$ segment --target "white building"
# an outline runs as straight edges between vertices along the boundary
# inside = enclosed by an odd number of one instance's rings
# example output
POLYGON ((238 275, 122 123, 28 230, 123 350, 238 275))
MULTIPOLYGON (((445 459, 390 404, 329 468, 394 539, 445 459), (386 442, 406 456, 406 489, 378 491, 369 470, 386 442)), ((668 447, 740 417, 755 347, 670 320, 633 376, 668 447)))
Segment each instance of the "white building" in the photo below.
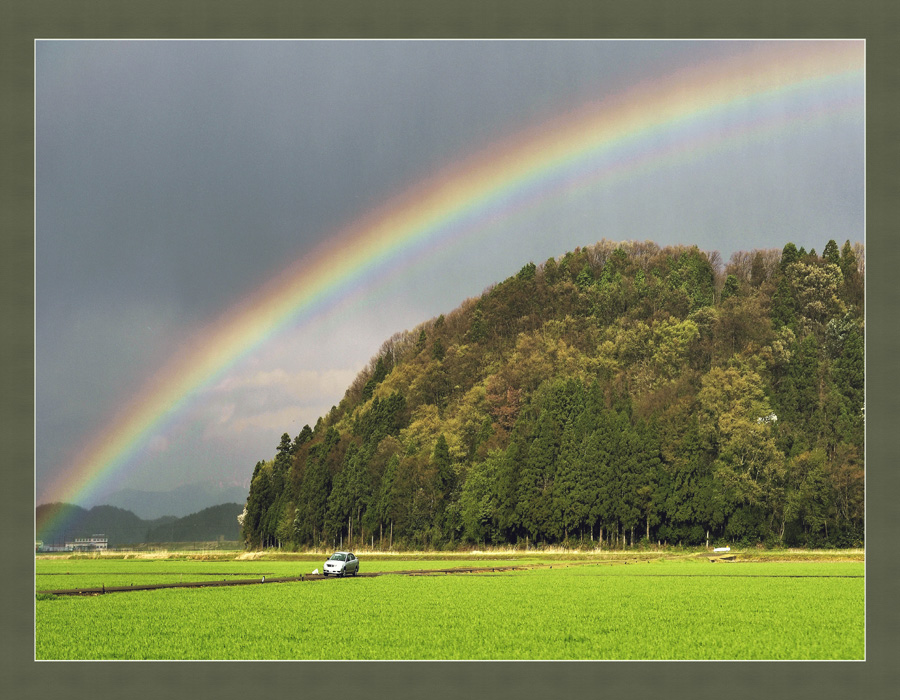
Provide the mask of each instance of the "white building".
POLYGON ((100 534, 95 534, 88 538, 75 538, 74 542, 66 542, 66 549, 73 551, 96 551, 108 549, 108 539, 106 535, 100 534))

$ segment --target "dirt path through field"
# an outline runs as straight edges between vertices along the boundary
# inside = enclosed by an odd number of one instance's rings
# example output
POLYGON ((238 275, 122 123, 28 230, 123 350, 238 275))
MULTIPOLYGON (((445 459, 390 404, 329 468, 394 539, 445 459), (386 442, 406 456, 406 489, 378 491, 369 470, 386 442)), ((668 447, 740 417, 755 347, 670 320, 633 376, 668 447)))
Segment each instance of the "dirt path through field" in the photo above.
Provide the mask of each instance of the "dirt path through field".
MULTIPOLYGON (((248 585, 305 581, 334 580, 339 577, 329 577, 319 574, 308 574, 292 577, 271 577, 265 576, 249 579, 229 579, 171 583, 165 584, 147 584, 123 586, 106 586, 90 588, 45 590, 38 593, 49 595, 99 595, 108 593, 175 588, 191 588, 248 585)), ((554 564, 469 567, 459 567, 443 569, 428 569, 374 572, 360 572, 358 577, 372 577, 388 575, 424 576, 446 574, 482 574, 494 572, 548 568, 552 569, 554 564)), ((572 562, 556 564, 557 568, 564 568, 570 566, 581 566, 598 562, 572 562)), ((603 562, 611 564, 621 564, 629 562, 603 562)))

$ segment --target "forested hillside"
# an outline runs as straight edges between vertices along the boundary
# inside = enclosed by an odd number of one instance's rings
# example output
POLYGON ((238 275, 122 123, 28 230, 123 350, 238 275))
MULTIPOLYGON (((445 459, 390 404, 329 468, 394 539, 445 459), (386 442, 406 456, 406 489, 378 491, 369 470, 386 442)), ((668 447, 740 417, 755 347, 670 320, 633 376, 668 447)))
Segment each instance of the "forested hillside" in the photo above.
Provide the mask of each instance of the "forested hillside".
POLYGON ((285 433, 273 459, 257 463, 241 525, 247 547, 360 546, 452 547, 462 543, 633 546, 640 541, 704 545, 706 541, 777 545, 860 546, 864 537, 864 256, 861 244, 826 242, 822 256, 789 243, 782 249, 735 253, 727 264, 695 248, 603 241, 538 265, 527 263, 519 273, 448 313, 389 339, 331 412, 293 438, 285 433))
POLYGON ((107 535, 109 548, 114 548, 146 542, 148 529, 167 525, 176 520, 173 516, 151 520, 143 520, 130 511, 109 505, 101 505, 86 509, 73 504, 54 503, 38 505, 35 510, 35 530, 36 538, 51 546, 62 546, 78 537, 89 537, 95 534, 107 535))
POLYGON ((239 505, 232 503, 227 503, 211 507, 165 524, 161 524, 148 530, 146 542, 165 542, 212 541, 221 540, 234 541, 240 539, 240 529, 235 517, 241 510, 239 505))
POLYGON ((109 505, 95 506, 88 510, 73 504, 52 503, 40 505, 35 508, 36 539, 49 546, 61 547, 79 537, 89 537, 95 534, 105 534, 108 538, 108 546, 113 549, 137 544, 212 541, 222 539, 233 542, 240 538, 240 529, 235 517, 243 510, 239 504, 229 503, 211 507, 182 518, 167 516, 150 520, 142 519, 130 511, 109 505))

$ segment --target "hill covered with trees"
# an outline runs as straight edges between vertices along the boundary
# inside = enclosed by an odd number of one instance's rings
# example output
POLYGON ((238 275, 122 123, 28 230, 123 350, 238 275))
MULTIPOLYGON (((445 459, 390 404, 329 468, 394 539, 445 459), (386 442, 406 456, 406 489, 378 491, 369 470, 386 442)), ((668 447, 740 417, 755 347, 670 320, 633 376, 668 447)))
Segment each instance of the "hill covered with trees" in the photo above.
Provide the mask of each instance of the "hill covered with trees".
POLYGON ((108 505, 99 505, 88 509, 72 504, 55 503, 38 505, 35 510, 36 537, 47 545, 62 546, 78 537, 89 537, 95 534, 105 534, 108 538, 109 547, 113 548, 146 542, 148 528, 173 522, 176 518, 166 517, 151 521, 141 519, 131 511, 108 505))
POLYGON ((62 546, 78 537, 89 537, 95 534, 105 534, 108 538, 108 547, 113 548, 152 543, 194 542, 224 540, 233 542, 240 539, 241 532, 236 516, 242 511, 242 506, 234 503, 223 504, 205 509, 182 518, 167 516, 145 521, 129 510, 107 505, 94 506, 89 510, 73 504, 54 503, 38 505, 35 510, 36 538, 48 546, 62 546))
POLYGON ((192 542, 225 540, 233 542, 240 539, 240 527, 236 519, 241 510, 239 504, 227 503, 210 507, 184 517, 149 528, 146 537, 146 542, 192 542))
POLYGON ((600 242, 522 270, 451 312, 390 338, 348 389, 340 404, 292 439, 285 433, 273 459, 257 462, 241 522, 246 547, 360 546, 452 547, 465 543, 506 544, 566 543, 582 546, 631 546, 643 541, 693 545, 724 541, 747 544, 859 547, 864 538, 864 256, 861 244, 827 242, 821 256, 788 243, 784 248, 735 253, 727 264, 695 247, 660 247, 650 242, 600 242))

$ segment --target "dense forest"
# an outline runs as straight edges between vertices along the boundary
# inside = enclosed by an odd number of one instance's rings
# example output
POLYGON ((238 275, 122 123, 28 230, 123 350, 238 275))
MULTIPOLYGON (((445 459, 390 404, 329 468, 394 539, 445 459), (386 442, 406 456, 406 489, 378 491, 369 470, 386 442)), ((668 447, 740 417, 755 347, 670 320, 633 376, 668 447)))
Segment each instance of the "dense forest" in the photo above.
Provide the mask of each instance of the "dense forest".
POLYGON ((788 243, 784 248, 735 253, 727 263, 694 247, 662 247, 650 242, 612 243, 606 240, 523 269, 447 314, 389 338, 348 389, 340 404, 292 439, 284 433, 273 459, 257 462, 241 524, 246 547, 362 546, 450 548, 466 544, 535 546, 561 543, 582 547, 731 543, 776 546, 861 546, 864 538, 864 251, 861 244, 827 242, 821 255, 788 243))

